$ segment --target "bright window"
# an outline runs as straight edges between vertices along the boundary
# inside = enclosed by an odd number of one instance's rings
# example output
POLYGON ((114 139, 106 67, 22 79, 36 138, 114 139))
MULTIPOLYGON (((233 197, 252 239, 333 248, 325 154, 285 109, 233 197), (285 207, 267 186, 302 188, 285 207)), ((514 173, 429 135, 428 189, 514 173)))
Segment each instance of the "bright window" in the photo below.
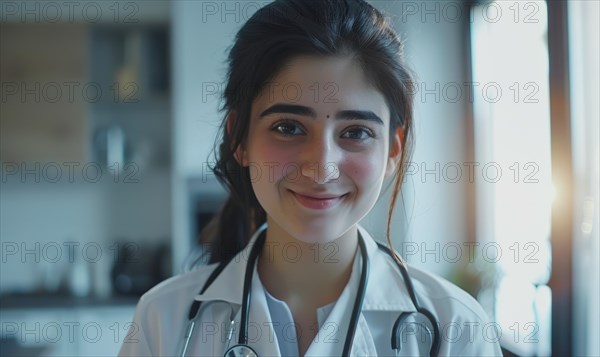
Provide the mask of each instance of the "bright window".
POLYGON ((475 161, 483 171, 483 180, 477 181, 477 237, 481 247, 480 262, 493 279, 481 294, 480 299, 500 326, 502 334, 501 340, 502 346, 519 355, 550 355, 551 293, 547 284, 550 276, 551 262, 550 246, 551 206, 553 198, 560 193, 560 188, 554 188, 551 180, 549 79, 546 2, 541 1, 497 1, 472 7, 472 46, 474 105, 475 161))

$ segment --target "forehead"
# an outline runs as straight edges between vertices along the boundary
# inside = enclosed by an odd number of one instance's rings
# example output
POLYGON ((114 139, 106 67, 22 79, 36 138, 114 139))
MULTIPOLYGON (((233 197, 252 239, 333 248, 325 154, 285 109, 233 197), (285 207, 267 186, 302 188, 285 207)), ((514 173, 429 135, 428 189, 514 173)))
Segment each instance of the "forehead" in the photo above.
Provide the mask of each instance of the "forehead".
POLYGON ((370 87, 362 69, 357 61, 348 56, 329 56, 325 57, 311 56, 300 56, 292 59, 284 65, 275 78, 282 81, 285 80, 299 82, 314 80, 318 79, 322 81, 329 80, 343 81, 343 84, 365 87, 370 87))
POLYGON ((280 71, 265 87, 253 104, 253 114, 275 103, 292 103, 313 107, 318 114, 326 114, 340 110, 371 110, 381 117, 385 122, 389 124, 389 112, 384 95, 370 84, 364 72, 357 61, 350 57, 330 57, 300 56, 289 61, 280 71))

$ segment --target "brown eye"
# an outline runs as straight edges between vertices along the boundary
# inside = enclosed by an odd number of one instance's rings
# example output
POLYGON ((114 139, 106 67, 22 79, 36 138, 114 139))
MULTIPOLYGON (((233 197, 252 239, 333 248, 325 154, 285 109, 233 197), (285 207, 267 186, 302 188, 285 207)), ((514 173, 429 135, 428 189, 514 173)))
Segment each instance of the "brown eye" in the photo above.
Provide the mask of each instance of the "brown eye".
POLYGON ((284 136, 289 137, 297 135, 302 135, 303 133, 300 127, 296 122, 289 120, 281 120, 271 126, 271 130, 276 132, 284 136))
POLYGON ((367 141, 368 139, 375 138, 375 136, 373 132, 369 129, 364 127, 355 127, 346 131, 342 136, 344 138, 361 141, 367 141))

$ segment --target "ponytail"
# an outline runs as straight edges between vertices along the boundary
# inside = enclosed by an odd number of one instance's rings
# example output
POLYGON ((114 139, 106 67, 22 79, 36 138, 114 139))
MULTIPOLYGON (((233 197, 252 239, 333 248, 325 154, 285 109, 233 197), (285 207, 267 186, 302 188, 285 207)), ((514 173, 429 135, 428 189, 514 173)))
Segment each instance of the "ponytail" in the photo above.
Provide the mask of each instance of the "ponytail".
POLYGON ((217 229, 212 231, 211 236, 206 237, 209 243, 210 249, 210 255, 209 264, 226 262, 231 259, 247 245, 250 238, 259 225, 266 220, 264 214, 264 210, 262 216, 251 213, 256 210, 247 210, 236 202, 230 194, 221 211, 212 219, 216 220, 217 229))

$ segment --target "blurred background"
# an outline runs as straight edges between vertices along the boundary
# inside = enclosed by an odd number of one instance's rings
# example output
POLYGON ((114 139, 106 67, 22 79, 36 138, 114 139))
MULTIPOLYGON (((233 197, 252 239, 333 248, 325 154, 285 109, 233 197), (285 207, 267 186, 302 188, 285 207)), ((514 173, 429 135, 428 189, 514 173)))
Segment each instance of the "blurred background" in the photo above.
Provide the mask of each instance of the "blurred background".
MULTIPOLYGON (((122 343, 136 337, 128 334, 137 298, 155 284, 197 264, 199 234, 224 201, 225 193, 207 167, 221 117, 217 110, 225 80, 227 51, 239 27, 267 1, 0 1, 0 150, 1 171, 0 220, 1 264, 0 307, 2 356, 116 355, 122 343)), ((394 216, 392 240, 407 261, 449 279, 477 298, 494 321, 489 338, 499 338, 507 356, 600 356, 599 193, 599 2, 586 0, 550 1, 369 1, 387 14, 404 40, 406 60, 416 73, 416 147, 394 216)), ((361 222, 377 239, 384 241, 389 191, 385 192, 372 213, 361 222)))

